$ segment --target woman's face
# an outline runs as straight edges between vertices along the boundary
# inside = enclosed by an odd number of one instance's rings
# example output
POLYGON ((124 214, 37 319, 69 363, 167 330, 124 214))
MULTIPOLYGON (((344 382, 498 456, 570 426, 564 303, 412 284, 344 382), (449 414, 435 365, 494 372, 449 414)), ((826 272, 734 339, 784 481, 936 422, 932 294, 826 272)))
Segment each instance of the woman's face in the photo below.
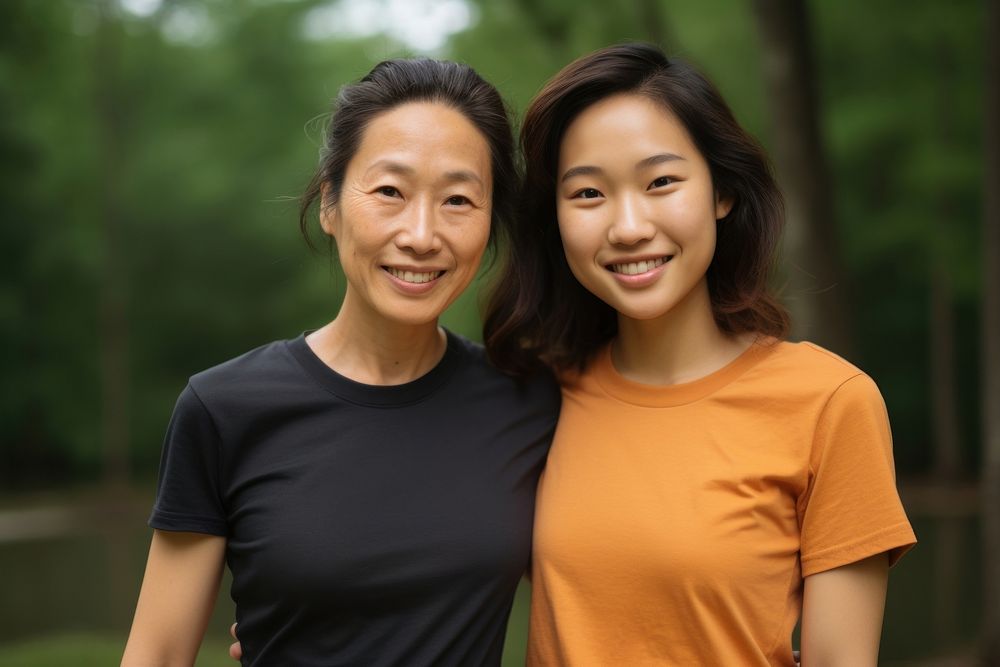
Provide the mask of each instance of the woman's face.
POLYGON ((475 275, 489 238, 492 194, 490 152, 485 138, 463 114, 438 102, 406 103, 378 116, 368 124, 357 151, 348 164, 338 204, 325 208, 321 216, 322 228, 336 239, 340 261, 348 281, 347 303, 377 317, 404 324, 423 324, 435 321, 469 284, 475 275))
POLYGON ((725 216, 732 205, 716 196, 707 162, 696 148, 683 125, 667 109, 642 96, 623 94, 606 98, 585 109, 570 123, 560 146, 557 191, 558 222, 568 264, 582 285, 625 317, 646 320, 663 316, 694 293, 707 300, 706 274, 715 250, 717 219, 725 216))

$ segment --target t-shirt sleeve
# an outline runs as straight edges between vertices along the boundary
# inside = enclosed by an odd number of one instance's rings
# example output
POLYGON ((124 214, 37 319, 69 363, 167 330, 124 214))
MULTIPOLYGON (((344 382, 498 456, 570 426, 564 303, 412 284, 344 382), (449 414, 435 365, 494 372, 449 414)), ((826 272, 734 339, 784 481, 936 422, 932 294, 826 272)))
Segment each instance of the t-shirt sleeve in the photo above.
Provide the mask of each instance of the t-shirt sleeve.
POLYGON ((220 439, 212 417, 190 383, 179 396, 166 433, 161 458, 155 503, 148 523, 153 528, 172 531, 186 531, 225 536, 227 532, 226 516, 221 498, 220 465, 220 439))
POLYGON ((891 437, 885 405, 875 384, 867 375, 859 374, 844 382, 831 396, 818 421, 810 457, 809 484, 798 506, 801 535, 800 553, 803 577, 854 562, 884 552, 889 552, 890 565, 894 564, 916 541, 896 489, 891 437))

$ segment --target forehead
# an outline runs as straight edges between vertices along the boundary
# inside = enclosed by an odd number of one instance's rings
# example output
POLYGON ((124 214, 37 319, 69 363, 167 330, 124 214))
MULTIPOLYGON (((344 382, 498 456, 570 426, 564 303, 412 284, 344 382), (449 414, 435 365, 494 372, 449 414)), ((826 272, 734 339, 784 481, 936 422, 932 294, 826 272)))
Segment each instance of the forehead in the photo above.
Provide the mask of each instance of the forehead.
POLYGON ((659 153, 673 153, 688 159, 701 157, 685 126, 665 105, 638 94, 618 94, 603 99, 587 107, 572 120, 561 141, 559 165, 562 169, 570 162, 582 160, 602 162, 617 159, 638 160, 659 153))
POLYGON ((488 179, 490 167, 489 157, 490 153, 486 138, 464 114, 449 106, 438 102, 411 102, 396 107, 373 118, 364 130, 358 149, 349 164, 348 170, 355 169, 367 170, 376 165, 390 163, 406 165, 419 175, 459 169, 472 170, 484 180, 488 179))

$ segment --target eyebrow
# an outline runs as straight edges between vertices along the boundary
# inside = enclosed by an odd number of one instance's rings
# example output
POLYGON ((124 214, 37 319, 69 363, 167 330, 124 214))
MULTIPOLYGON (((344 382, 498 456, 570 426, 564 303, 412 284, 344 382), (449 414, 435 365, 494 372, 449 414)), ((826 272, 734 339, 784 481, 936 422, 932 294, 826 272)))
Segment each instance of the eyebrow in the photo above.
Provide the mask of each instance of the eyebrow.
MULTIPOLYGON (((367 173, 378 170, 383 170, 388 172, 412 177, 417 173, 417 169, 409 165, 392 160, 382 159, 374 163, 367 171, 367 173)), ((469 170, 460 169, 446 172, 442 179, 449 183, 462 182, 469 182, 477 184, 482 188, 485 186, 481 178, 476 174, 469 170)))
POLYGON ((377 170, 383 170, 392 173, 407 175, 413 175, 416 171, 413 167, 391 160, 383 159, 377 161, 368 168, 367 173, 377 170))
POLYGON ((657 154, 644 159, 637 163, 636 170, 672 161, 683 161, 686 159, 673 153, 663 153, 661 154, 657 154))
POLYGON ((445 180, 449 182, 469 182, 477 184, 482 188, 484 184, 481 178, 473 172, 468 170, 457 170, 446 172, 444 176, 445 180))
POLYGON ((582 175, 591 175, 603 173, 603 170, 595 166, 577 166, 569 169, 564 173, 561 180, 564 182, 574 177, 582 175))
MULTIPOLYGON (((685 160, 685 158, 672 153, 661 153, 643 159, 636 164, 635 169, 638 170, 652 166, 668 162, 685 160)), ((577 176, 601 174, 603 171, 600 167, 586 165, 569 168, 563 175, 561 179, 564 182, 569 179, 577 176)))

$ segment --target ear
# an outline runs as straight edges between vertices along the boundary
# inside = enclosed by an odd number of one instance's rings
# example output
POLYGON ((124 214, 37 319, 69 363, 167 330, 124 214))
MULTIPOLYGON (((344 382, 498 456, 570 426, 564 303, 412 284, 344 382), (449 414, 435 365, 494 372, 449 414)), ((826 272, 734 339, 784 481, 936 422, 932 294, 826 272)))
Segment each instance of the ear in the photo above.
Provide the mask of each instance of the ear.
POLYGON ((324 183, 321 188, 319 214, 320 226, 326 234, 336 239, 338 229, 339 217, 339 206, 335 203, 331 201, 329 197, 330 193, 328 184, 324 183))
POLYGON ((324 202, 320 205, 319 216, 320 225, 324 233, 336 239, 338 230, 339 214, 338 206, 334 204, 328 204, 324 202))
POLYGON ((715 216, 717 221, 723 219, 731 212, 734 202, 732 196, 723 196, 716 192, 715 197, 715 216))

